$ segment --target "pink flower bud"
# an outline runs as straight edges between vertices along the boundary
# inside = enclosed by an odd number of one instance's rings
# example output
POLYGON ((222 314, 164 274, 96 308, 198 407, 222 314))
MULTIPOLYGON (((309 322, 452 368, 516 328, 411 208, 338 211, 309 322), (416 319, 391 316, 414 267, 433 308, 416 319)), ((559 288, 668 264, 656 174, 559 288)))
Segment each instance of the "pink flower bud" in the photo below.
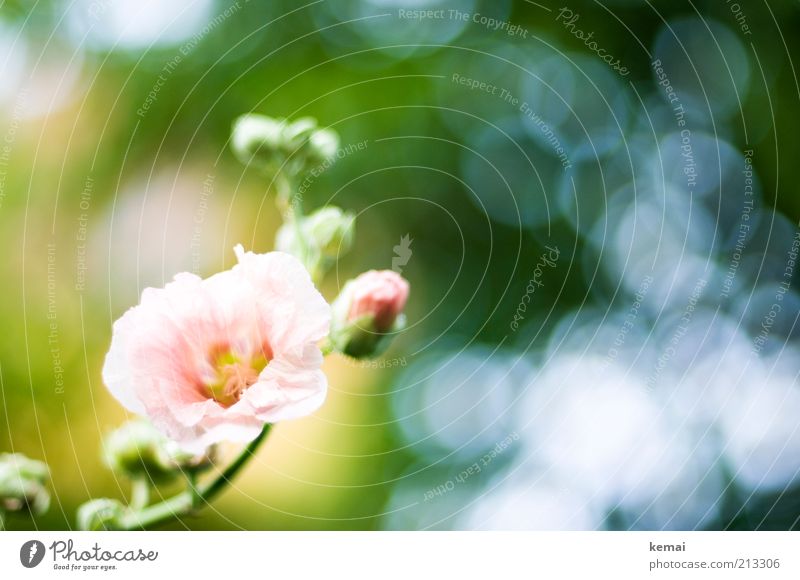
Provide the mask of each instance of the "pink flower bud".
POLYGON ((397 318, 402 312, 407 300, 409 292, 409 285, 407 281, 394 271, 388 270, 379 271, 371 270, 360 275, 353 281, 352 292, 352 300, 348 316, 351 321, 367 315, 373 315, 375 332, 382 333, 389 331, 397 318))
POLYGON ((362 274, 356 278, 347 282, 332 305, 333 316, 331 324, 331 340, 334 350, 355 358, 365 358, 377 356, 387 348, 394 335, 405 327, 405 318, 402 312, 409 294, 409 283, 394 271, 377 271, 373 270, 362 274))

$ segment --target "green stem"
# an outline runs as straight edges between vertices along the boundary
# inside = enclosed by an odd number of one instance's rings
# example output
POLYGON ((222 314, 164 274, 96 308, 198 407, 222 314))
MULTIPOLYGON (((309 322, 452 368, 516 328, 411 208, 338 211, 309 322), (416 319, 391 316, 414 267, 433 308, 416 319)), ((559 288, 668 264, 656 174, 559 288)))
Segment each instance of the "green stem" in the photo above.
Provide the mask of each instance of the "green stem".
POLYGON ((119 527, 123 530, 132 530, 150 528, 163 524, 191 512, 194 506, 201 506, 209 502, 223 490, 254 455, 259 446, 266 438, 271 428, 271 424, 266 424, 261 432, 220 475, 208 483, 186 491, 160 503, 126 513, 121 520, 119 527))
POLYGON ((144 477, 140 477, 132 480, 132 485, 130 506, 134 509, 142 509, 148 505, 150 498, 150 489, 148 480, 144 477))
POLYGON ((290 181, 282 172, 278 172, 275 176, 273 181, 276 193, 276 202, 280 214, 284 217, 288 216, 292 210, 292 192, 293 188, 290 181))
POLYGON ((301 255, 299 257, 302 263, 309 267, 308 263, 310 258, 310 250, 309 245, 304 233, 302 225, 304 213, 303 215, 302 201, 297 200, 292 204, 292 208, 289 213, 290 219, 294 228, 296 237, 298 242, 301 255))
POLYGON ((278 208, 281 215, 287 220, 291 222, 299 246, 300 256, 297 256, 305 266, 311 271, 308 262, 311 256, 309 244, 302 227, 302 223, 304 215, 301 196, 293 197, 294 185, 293 180, 284 174, 279 172, 275 179, 276 196, 278 208))
POLYGON ((201 503, 202 498, 200 497, 200 493, 197 486, 197 473, 193 470, 185 473, 188 489, 191 494, 191 504, 193 509, 199 508, 201 503))

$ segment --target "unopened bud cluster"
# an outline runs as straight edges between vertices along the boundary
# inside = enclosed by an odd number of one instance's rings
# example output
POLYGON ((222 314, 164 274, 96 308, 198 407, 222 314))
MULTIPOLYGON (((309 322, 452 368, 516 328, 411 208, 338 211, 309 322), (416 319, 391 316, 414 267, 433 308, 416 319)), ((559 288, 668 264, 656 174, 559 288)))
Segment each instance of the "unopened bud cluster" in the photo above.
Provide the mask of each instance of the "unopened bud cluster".
MULTIPOLYGON (((188 453, 179 448, 176 443, 168 439, 144 419, 133 419, 112 432, 107 436, 104 442, 103 454, 105 462, 114 473, 134 481, 136 485, 146 487, 169 483, 180 477, 195 474, 211 466, 213 459, 213 448, 209 448, 205 453, 199 454, 188 453)), ((109 530, 120 529, 122 518, 130 509, 117 500, 108 498, 100 498, 91 500, 80 506, 77 513, 77 525, 80 530, 109 530)))
POLYGON ((242 163, 256 165, 270 172, 282 172, 291 176, 295 176, 335 156, 339 146, 339 139, 337 133, 330 129, 318 127, 316 120, 309 117, 301 118, 292 122, 256 114, 249 114, 239 117, 234 123, 232 137, 232 149, 242 163))
POLYGON ((20 453, 8 454, 9 453, 0 454, 0 512, 15 512, 27 510, 34 514, 43 514, 49 506, 51 496, 46 488, 46 483, 49 478, 49 470, 46 464, 40 461, 33 460, 20 453))
POLYGON ((182 450, 172 441, 166 438, 148 422, 142 419, 133 419, 109 434, 106 438, 104 446, 104 455, 106 463, 114 472, 132 479, 143 478, 154 484, 165 483, 173 480, 186 471, 200 470, 210 466, 213 458, 211 450, 199 455, 190 454, 182 450))

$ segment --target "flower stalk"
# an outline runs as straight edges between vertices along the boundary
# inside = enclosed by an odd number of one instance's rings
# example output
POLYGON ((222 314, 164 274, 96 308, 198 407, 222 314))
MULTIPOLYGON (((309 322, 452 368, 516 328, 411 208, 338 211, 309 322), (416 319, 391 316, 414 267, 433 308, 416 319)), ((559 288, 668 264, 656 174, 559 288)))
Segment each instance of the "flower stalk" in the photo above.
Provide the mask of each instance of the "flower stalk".
POLYGON ((132 481, 132 492, 130 505, 135 509, 141 509, 147 506, 150 500, 150 489, 149 482, 143 478, 137 478, 132 481))
POLYGON ((190 514, 211 501, 224 490, 254 455, 259 447, 267 437, 271 429, 271 424, 265 424, 260 434, 244 448, 240 454, 228 466, 224 471, 205 485, 197 485, 189 480, 188 490, 162 502, 139 509, 132 509, 126 512, 120 520, 118 530, 138 530, 156 527, 190 514))

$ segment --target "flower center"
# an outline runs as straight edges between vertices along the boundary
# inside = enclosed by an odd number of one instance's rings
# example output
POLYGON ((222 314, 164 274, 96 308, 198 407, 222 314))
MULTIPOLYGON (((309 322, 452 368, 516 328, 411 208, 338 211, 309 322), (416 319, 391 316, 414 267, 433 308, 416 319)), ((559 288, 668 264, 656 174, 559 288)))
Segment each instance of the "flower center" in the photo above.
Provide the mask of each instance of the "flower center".
POLYGON ((206 385, 209 396, 225 407, 229 407, 239 401, 244 391, 258 380, 259 374, 267 365, 268 359, 264 354, 260 353, 248 358, 242 357, 228 351, 212 355, 212 365, 215 370, 215 379, 206 385))

